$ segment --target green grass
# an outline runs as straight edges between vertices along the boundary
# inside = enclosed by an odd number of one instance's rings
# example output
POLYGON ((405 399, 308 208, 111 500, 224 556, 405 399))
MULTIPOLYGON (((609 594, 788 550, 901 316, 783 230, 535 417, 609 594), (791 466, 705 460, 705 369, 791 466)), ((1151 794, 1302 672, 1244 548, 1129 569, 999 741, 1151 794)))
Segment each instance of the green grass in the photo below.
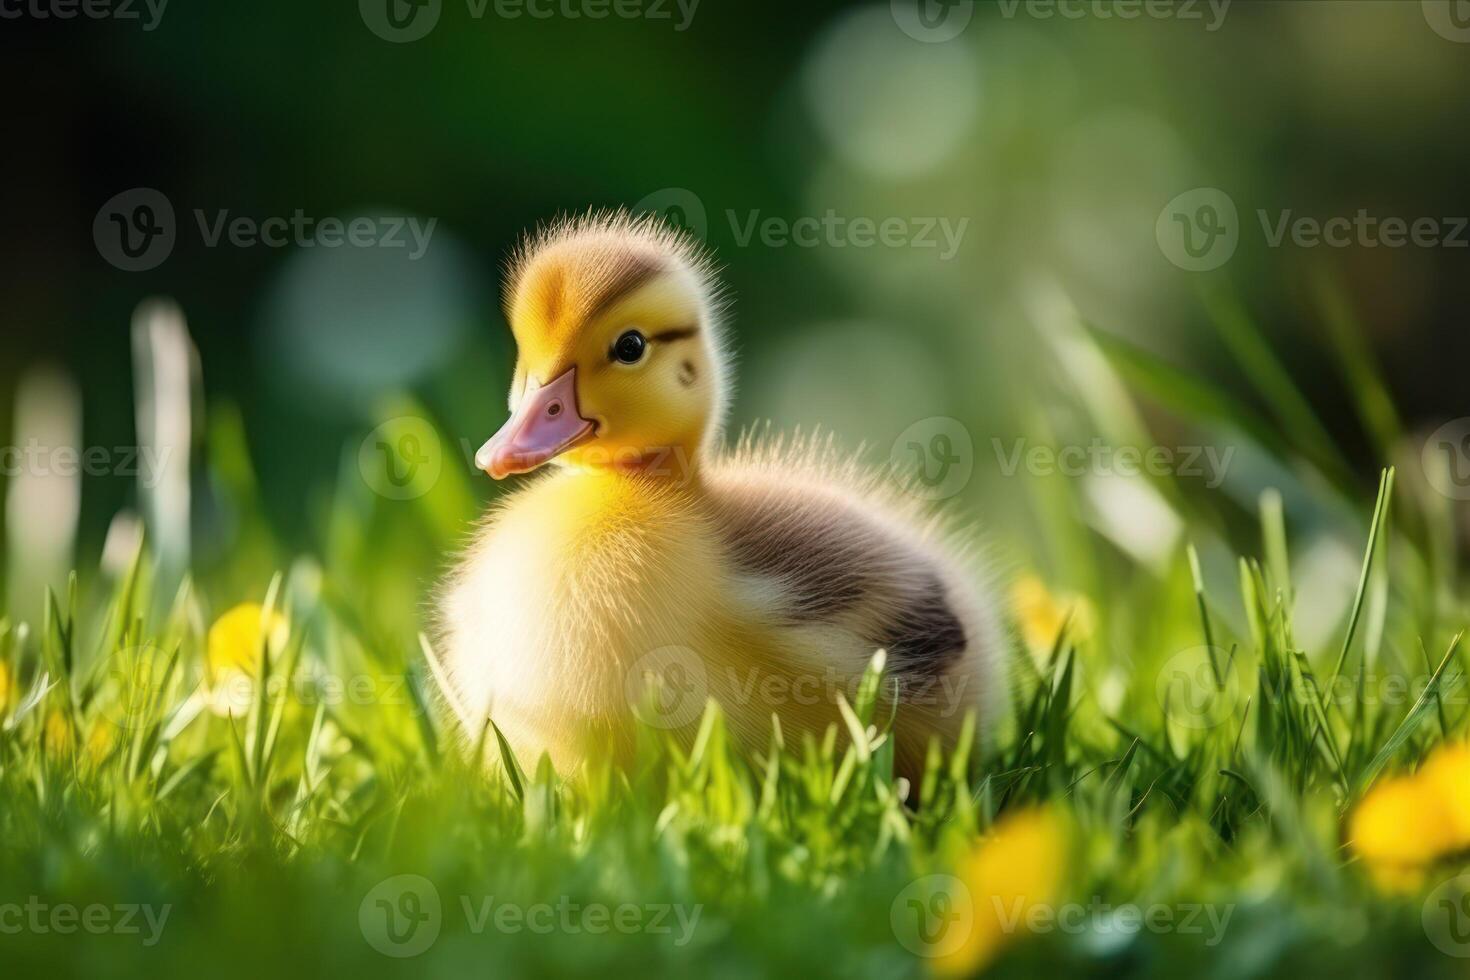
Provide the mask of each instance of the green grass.
MULTIPOLYGON (((1344 842, 1344 817, 1378 774, 1412 768, 1436 745, 1466 732, 1464 597, 1457 586, 1450 509, 1410 473, 1419 456, 1374 388, 1359 401, 1382 462, 1412 461, 1365 488, 1245 313, 1214 297, 1206 304, 1254 396, 1235 398, 1120 340, 1076 324, 1050 324, 1065 342, 1094 345, 1074 384, 1092 393, 1090 421, 1117 444, 1148 444, 1142 417, 1170 417, 1202 438, 1228 433, 1276 466, 1247 500, 1180 480, 1149 478, 1185 531, 1162 562, 1146 563, 1083 518, 1088 505, 1076 484, 1055 478, 1030 497, 1038 527, 1034 562, 1054 585, 1086 595, 1095 611, 1089 630, 1064 630, 1050 651, 1007 648, 1005 711, 985 739, 951 757, 932 756, 918 809, 904 802, 870 683, 851 708, 843 738, 785 745, 778 730, 753 757, 739 754, 711 706, 689 750, 648 729, 634 769, 559 773, 531 758, 475 771, 436 713, 417 610, 438 548, 475 509, 462 480, 449 480, 419 502, 383 502, 361 487, 350 451, 313 559, 297 559, 274 541, 258 508, 248 452, 231 413, 217 410, 209 437, 218 479, 244 508, 238 546, 205 562, 176 589, 142 553, 128 570, 88 568, 31 623, 0 623, 0 655, 17 681, 0 734, 0 928, 5 904, 169 906, 155 944, 140 917, 141 933, 0 931, 0 955, 8 969, 98 974, 541 976, 624 970, 676 975, 922 976, 927 966, 894 935, 906 887, 923 875, 952 872, 998 818, 1034 804, 1054 808, 1073 829, 1059 901, 1089 906, 1208 906, 1230 917, 1221 943, 1192 930, 1130 933, 1103 916, 1082 931, 1016 936, 993 966, 1001 976, 1053 972, 1174 976, 1455 974, 1460 966, 1426 939, 1423 895, 1376 892, 1344 842), (290 640, 266 651, 257 696, 235 717, 187 707, 202 678, 208 624, 240 600, 259 601, 290 615, 290 640), (381 883, 402 874, 427 878, 443 902, 437 942, 413 960, 384 957, 369 940, 380 897, 402 916, 428 912, 381 883), (497 906, 580 905, 677 907, 656 930, 618 930, 568 911, 576 928, 476 928, 478 911, 492 895, 497 906), (1290 571, 1311 567, 1296 548, 1321 540, 1349 541, 1362 557, 1355 588, 1327 589, 1290 571), (1313 645, 1299 638, 1303 598, 1335 604, 1313 645), (103 749, 88 740, 98 727, 118 733, 103 749)), ((1343 371, 1356 392, 1373 383, 1371 364, 1358 355, 1343 371)), ((1460 871, 1453 862, 1434 869, 1426 889, 1460 871)))

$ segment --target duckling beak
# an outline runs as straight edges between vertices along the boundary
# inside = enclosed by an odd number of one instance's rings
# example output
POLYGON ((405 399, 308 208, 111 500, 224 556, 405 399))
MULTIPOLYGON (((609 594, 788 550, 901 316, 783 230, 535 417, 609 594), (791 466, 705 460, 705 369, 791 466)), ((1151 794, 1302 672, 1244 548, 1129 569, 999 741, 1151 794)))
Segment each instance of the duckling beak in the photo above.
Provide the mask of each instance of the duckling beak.
POLYGON ((572 368, 545 386, 538 386, 534 379, 528 379, 526 391, 509 420, 476 454, 476 466, 497 481, 514 474, 530 472, 587 438, 595 431, 595 423, 582 417, 579 413, 575 380, 576 369, 572 368))

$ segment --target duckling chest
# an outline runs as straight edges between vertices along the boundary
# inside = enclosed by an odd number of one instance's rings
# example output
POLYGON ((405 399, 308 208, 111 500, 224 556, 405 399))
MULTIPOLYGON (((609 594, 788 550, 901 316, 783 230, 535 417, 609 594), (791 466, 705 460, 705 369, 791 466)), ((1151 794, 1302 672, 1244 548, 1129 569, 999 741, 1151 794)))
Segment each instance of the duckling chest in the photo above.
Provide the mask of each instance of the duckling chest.
POLYGON ((605 669, 620 678, 622 666, 665 644, 694 642, 714 612, 722 594, 719 542, 707 513, 692 494, 652 488, 634 482, 585 475, 549 479, 513 498, 483 533, 473 549, 451 601, 462 619, 480 622, 479 634, 493 638, 500 653, 480 652, 488 660, 534 656, 543 672, 576 671, 588 676, 605 669))

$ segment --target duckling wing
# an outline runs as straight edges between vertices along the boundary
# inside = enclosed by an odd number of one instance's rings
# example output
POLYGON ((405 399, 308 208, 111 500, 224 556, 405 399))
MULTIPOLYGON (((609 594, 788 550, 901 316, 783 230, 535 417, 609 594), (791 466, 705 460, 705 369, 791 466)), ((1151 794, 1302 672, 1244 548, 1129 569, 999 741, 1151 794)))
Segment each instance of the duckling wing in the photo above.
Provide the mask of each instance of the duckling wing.
POLYGON ((760 448, 747 443, 731 459, 712 467, 708 483, 717 518, 715 522, 749 616, 767 626, 796 657, 860 674, 876 649, 886 649, 891 673, 907 686, 945 676, 974 676, 998 654, 999 642, 983 573, 971 568, 953 538, 914 500, 872 473, 838 456, 829 444, 777 443, 760 448))

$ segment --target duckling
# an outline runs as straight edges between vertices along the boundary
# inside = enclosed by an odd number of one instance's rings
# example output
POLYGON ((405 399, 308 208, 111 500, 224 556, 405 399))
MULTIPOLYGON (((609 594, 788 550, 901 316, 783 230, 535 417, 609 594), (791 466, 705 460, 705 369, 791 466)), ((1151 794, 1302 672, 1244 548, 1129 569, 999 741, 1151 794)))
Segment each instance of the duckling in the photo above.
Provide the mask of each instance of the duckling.
POLYGON ((776 715, 788 744, 840 724, 839 694, 850 702, 876 650, 886 650, 885 712, 891 710, 899 774, 918 775, 932 737, 953 746, 968 712, 994 697, 1000 631, 987 586, 932 517, 888 478, 839 455, 829 440, 747 435, 728 453, 719 445, 731 392, 731 353, 722 329, 723 295, 704 247, 657 219, 618 212, 563 219, 527 239, 510 264, 505 309, 519 353, 509 397, 510 418, 477 454, 476 465, 495 480, 544 470, 490 509, 450 574, 438 600, 437 675, 466 735, 473 741, 491 716, 521 760, 548 754, 560 772, 573 769, 597 752, 627 760, 640 718, 688 740, 709 697, 720 703, 733 734, 753 752, 769 744, 776 715))

